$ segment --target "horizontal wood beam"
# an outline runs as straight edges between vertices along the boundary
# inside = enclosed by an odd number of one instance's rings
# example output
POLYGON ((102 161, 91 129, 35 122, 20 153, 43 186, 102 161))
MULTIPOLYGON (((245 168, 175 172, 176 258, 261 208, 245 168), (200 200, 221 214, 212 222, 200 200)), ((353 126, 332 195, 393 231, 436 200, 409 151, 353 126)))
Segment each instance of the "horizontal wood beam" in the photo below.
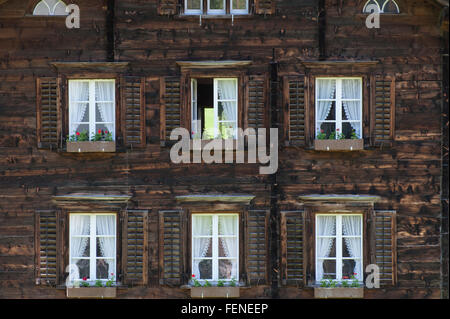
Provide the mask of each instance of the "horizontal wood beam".
POLYGON ((319 202, 356 202, 373 203, 377 201, 381 198, 380 196, 364 195, 326 195, 314 194, 312 195, 302 195, 298 197, 300 201, 304 203, 319 202))
POLYGON ((249 60, 240 61, 236 60, 227 60, 225 61, 178 61, 176 62, 181 68, 186 69, 193 69, 193 68, 197 69, 199 68, 204 69, 215 68, 213 69, 222 68, 236 68, 250 65, 253 62, 249 60))
POLYGON ((195 203, 208 202, 208 203, 212 202, 233 203, 249 204, 256 197, 253 195, 238 195, 216 194, 212 194, 210 195, 188 195, 176 196, 176 201, 183 203, 195 203))

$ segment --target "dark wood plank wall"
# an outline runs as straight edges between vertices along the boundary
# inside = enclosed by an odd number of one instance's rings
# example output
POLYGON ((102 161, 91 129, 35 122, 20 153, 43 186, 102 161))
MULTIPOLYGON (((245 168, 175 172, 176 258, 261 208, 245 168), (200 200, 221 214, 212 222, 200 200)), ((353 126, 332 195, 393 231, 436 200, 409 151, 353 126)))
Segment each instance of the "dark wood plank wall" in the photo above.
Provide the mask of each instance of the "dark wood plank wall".
MULTIPOLYGON (((248 72, 254 74, 267 72, 274 52, 282 73, 291 74, 304 72, 299 60, 313 60, 319 57, 316 0, 294 1, 289 0, 277 1, 277 15, 235 19, 233 26, 230 19, 203 20, 200 27, 199 19, 158 16, 156 0, 115 0, 115 61, 131 61, 130 75, 146 77, 146 148, 101 156, 73 155, 36 149, 36 77, 56 75, 47 63, 53 61, 106 61, 108 57, 106 1, 80 0, 81 16, 81 30, 67 30, 64 25, 64 18, 23 17, 27 1, 10 1, 0 6, 0 254, 0 298, 63 298, 65 291, 34 286, 34 210, 52 208, 51 196, 75 192, 114 192, 134 195, 128 208, 149 209, 148 242, 149 264, 148 286, 119 291, 119 297, 187 297, 186 290, 158 286, 158 210, 175 208, 174 196, 195 193, 246 193, 256 195, 252 207, 267 209, 270 205, 270 187, 267 176, 258 175, 259 164, 175 165, 169 162, 169 149, 160 147, 160 124, 159 77, 178 75, 177 60, 251 59, 253 63, 248 72)), ((382 18, 382 29, 369 31, 363 27, 364 18, 358 16, 364 1, 327 1, 325 53, 329 58, 381 59, 377 72, 396 75, 396 141, 391 149, 379 149, 349 154, 321 154, 295 147, 283 148, 280 154, 280 167, 277 179, 280 191, 280 207, 298 209, 297 195, 312 193, 356 193, 381 195, 380 209, 398 210, 398 287, 384 292, 372 292, 371 297, 439 297, 440 249, 439 245, 440 121, 440 70, 438 14, 440 8, 417 1, 402 1, 403 16, 382 18)), ((309 289, 280 288, 280 297, 312 297, 309 289)), ((264 286, 242 292, 243 297, 268 297, 264 286)))

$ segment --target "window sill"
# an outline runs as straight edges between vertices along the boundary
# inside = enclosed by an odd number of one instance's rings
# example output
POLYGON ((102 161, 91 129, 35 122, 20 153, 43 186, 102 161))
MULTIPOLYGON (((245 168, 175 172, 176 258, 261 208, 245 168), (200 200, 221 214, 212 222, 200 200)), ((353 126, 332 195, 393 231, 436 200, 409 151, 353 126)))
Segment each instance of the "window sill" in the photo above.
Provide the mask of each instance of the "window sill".
POLYGON ((244 19, 251 18, 254 16, 251 14, 223 14, 219 15, 207 14, 180 14, 174 17, 177 19, 184 20, 192 19, 190 20, 199 20, 201 16, 202 21, 203 20, 216 19, 230 19, 228 20, 237 19, 244 19))
POLYGON ((93 299, 116 298, 117 294, 117 287, 66 287, 66 294, 67 298, 74 298, 93 299))
POLYGON ((364 287, 333 287, 335 288, 327 287, 314 287, 314 298, 323 299, 360 299, 364 298, 364 287))
POLYGON ((111 153, 116 152, 116 141, 84 141, 82 142, 67 142, 66 152, 71 153, 111 153))
POLYGON ((190 290, 190 294, 191 298, 201 298, 199 299, 208 298, 239 298, 240 296, 240 287, 191 287, 190 290))
POLYGON ((314 140, 314 150, 317 151, 356 151, 364 149, 364 139, 346 139, 344 140, 314 140))

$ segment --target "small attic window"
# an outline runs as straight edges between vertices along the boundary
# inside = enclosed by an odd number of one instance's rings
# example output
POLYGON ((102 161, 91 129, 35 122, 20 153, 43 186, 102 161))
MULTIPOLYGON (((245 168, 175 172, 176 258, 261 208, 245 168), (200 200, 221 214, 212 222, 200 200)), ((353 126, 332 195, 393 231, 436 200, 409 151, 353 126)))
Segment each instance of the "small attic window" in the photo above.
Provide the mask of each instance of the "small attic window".
POLYGON ((382 13, 393 14, 399 14, 400 10, 397 4, 394 0, 369 0, 364 7, 363 12, 369 14, 373 12, 368 8, 369 6, 370 5, 376 5, 378 8, 378 12, 382 13))
POLYGON ((35 7, 33 13, 33 15, 40 16, 65 16, 67 15, 66 10, 66 5, 63 1, 59 0, 41 0, 35 7))

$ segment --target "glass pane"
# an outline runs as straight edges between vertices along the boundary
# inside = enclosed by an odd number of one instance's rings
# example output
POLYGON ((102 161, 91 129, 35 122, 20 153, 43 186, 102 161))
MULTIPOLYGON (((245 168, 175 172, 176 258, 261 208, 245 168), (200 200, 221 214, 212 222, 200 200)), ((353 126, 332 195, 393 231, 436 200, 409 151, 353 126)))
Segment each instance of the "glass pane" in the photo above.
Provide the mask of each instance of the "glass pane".
POLYGON ((218 120, 221 121, 230 121, 235 122, 237 117, 237 102, 233 101, 234 102, 218 102, 218 120))
POLYGON ((77 237, 75 236, 71 238, 70 248, 71 250, 71 254, 72 258, 83 257, 90 257, 90 238, 88 237, 77 237))
POLYGON ((200 10, 201 8, 201 1, 203 0, 187 0, 187 9, 190 10, 200 10))
POLYGON ((245 10, 246 9, 246 5, 248 0, 233 0, 233 9, 245 10))
POLYGON ((345 236, 361 236, 362 234, 362 216, 360 215, 355 215, 351 216, 342 216, 343 234, 345 236))
POLYGON ((210 0, 210 9, 215 10, 223 10, 224 8, 224 1, 222 0, 210 0))
POLYGON ((114 136, 113 131, 113 124, 96 124, 95 128, 95 132, 98 134, 102 134, 102 136, 100 140, 106 140, 109 132, 111 134, 110 138, 114 140, 114 136))
POLYGON ((231 216, 218 216, 219 234, 220 235, 237 235, 238 233, 237 226, 237 222, 238 216, 234 216, 230 215, 231 216))
POLYGON ((110 81, 98 81, 96 82, 95 83, 95 100, 105 102, 105 101, 109 102, 113 102, 114 100, 114 91, 115 85, 114 87, 114 82, 110 81))
POLYGON ((361 238, 348 238, 344 237, 343 240, 343 257, 361 257, 361 238))
POLYGON ((218 138, 227 139, 234 139, 236 136, 236 124, 233 122, 222 122, 224 123, 219 123, 219 134, 218 138))
POLYGON ((233 270, 233 260, 221 259, 223 260, 219 260, 219 279, 230 279, 231 281, 233 270))
POLYGON ((361 107, 361 102, 359 101, 343 101, 342 104, 341 112, 342 116, 342 120, 360 121, 362 116, 361 107))
POLYGON ((318 99, 336 99, 336 80, 334 79, 318 79, 317 82, 317 95, 318 99))
POLYGON ((360 99, 361 97, 361 80, 357 79, 343 79, 342 82, 342 98, 345 99, 360 99))
POLYGON ((198 236, 200 235, 205 236, 205 235, 212 236, 212 216, 210 215, 193 215, 192 219, 193 221, 193 235, 198 236))
POLYGON ((323 114, 320 118, 320 119, 324 118, 324 120, 327 120, 332 121, 336 120, 336 102, 334 101, 327 101, 325 102, 319 102, 319 110, 318 110, 320 113, 321 108, 324 108, 323 114))
POLYGON ((75 135, 74 134, 79 138, 80 138, 80 135, 76 134, 77 132, 81 134, 81 133, 86 134, 87 138, 91 138, 89 136, 89 124, 82 124, 78 125, 76 124, 72 124, 71 127, 71 135, 75 135))
POLYGON ((217 79, 217 86, 218 100, 236 100, 237 98, 237 80, 231 79, 217 79))
POLYGON ((206 140, 209 139, 213 139, 214 137, 214 108, 205 108, 204 111, 204 130, 202 134, 202 138, 206 140))
POLYGON ((89 279, 90 273, 90 261, 87 259, 73 259, 73 263, 78 267, 79 277, 81 279, 85 278, 89 279))
POLYGON ((97 215, 96 218, 96 234, 99 235, 115 235, 116 233, 115 226, 116 216, 112 215, 97 215))
MULTIPOLYGON (((352 259, 345 259, 343 260, 342 269, 342 273, 343 279, 350 279, 354 273, 358 274, 355 271, 356 261, 352 259)), ((356 274, 355 277, 358 277, 356 274)))
POLYGON ((193 257, 195 258, 208 257, 212 257, 212 238, 194 238, 193 241, 193 257))
POLYGON ((223 238, 219 238, 219 257, 237 257, 237 253, 238 245, 237 238, 230 237, 227 237, 223 238))
POLYGON ((95 118, 96 122, 114 122, 114 114, 115 112, 114 107, 114 103, 96 103, 96 110, 95 118))
POLYGON ((70 217, 70 232, 71 236, 76 235, 89 235, 90 233, 90 216, 88 215, 75 215, 71 214, 70 217))
POLYGON ((323 279, 336 279, 336 261, 334 260, 324 260, 323 265, 323 279))
POLYGON ((201 260, 198 264, 199 274, 200 278, 198 279, 212 279, 212 260, 201 260))
POLYGON ((320 236, 335 236, 336 234, 336 216, 330 216, 318 215, 317 218, 318 227, 317 234, 320 236))
POLYGON ((115 255, 115 238, 113 237, 99 237, 96 239, 97 251, 97 257, 114 257, 115 255))
POLYGON ((85 102, 89 101, 89 82, 79 81, 69 81, 69 93, 70 101, 72 102, 81 101, 85 102))
POLYGON ((110 273, 115 273, 114 264, 114 260, 112 259, 97 259, 96 266, 96 278, 99 279, 107 279, 111 277, 110 273))
POLYGON ((317 134, 321 133, 325 137, 322 139, 329 139, 331 134, 334 133, 335 133, 336 125, 335 123, 320 123, 319 121, 319 127, 321 127, 317 130, 317 134))
POLYGON ((320 257, 336 257, 336 239, 334 238, 318 238, 317 241, 317 256, 320 257))

